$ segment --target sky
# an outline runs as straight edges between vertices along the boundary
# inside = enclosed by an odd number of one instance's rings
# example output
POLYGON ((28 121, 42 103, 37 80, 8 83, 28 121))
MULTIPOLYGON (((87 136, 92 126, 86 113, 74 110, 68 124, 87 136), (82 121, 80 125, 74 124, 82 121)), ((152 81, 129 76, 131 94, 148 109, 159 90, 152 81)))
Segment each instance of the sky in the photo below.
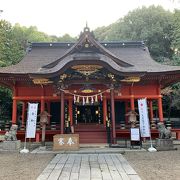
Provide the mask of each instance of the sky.
POLYGON ((27 26, 25 27, 33 26, 37 26, 38 30, 46 33, 49 35, 61 36, 67 33, 73 36, 78 36, 85 26, 87 21, 89 28, 93 30, 98 27, 106 26, 116 21, 124 16, 130 11, 139 7, 145 6, 147 7, 151 5, 161 5, 167 10, 173 11, 174 8, 180 8, 180 4, 179 0, 116 0, 0 0, 0 10, 4 11, 0 14, 0 18, 8 21, 13 24, 18 23, 22 26, 27 26))

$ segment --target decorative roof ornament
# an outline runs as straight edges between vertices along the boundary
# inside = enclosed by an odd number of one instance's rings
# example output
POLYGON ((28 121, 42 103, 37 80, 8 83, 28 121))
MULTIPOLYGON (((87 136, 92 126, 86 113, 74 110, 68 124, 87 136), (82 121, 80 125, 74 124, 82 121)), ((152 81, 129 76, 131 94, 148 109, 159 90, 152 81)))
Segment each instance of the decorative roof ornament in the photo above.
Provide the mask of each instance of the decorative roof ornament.
POLYGON ((131 82, 129 83, 134 82, 139 82, 140 81, 140 77, 133 76, 131 77, 126 77, 126 78, 121 80, 121 82, 131 82))
POLYGON ((44 85, 49 84, 54 82, 49 80, 50 79, 43 78, 39 78, 37 79, 33 79, 33 83, 36 84, 44 85))
POLYGON ((91 64, 87 65, 89 64, 86 64, 82 65, 75 65, 71 67, 72 69, 86 76, 88 76, 98 71, 103 68, 102 66, 98 65, 89 65, 91 64))
POLYGON ((86 25, 84 29, 84 32, 90 32, 90 27, 89 29, 88 24, 86 20, 86 25))

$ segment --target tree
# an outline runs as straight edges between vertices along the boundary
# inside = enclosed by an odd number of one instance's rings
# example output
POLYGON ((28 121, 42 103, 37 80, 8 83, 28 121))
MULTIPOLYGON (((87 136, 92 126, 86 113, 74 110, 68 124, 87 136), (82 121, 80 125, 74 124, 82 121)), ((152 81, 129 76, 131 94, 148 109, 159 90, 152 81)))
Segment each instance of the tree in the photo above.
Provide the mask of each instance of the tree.
POLYGON ((0 89, 0 98, 1 96, 0 101, 0 120, 6 120, 11 119, 11 115, 12 103, 12 99, 11 97, 12 95, 10 90, 6 88, 2 87, 0 89))
POLYGON ((120 19, 116 22, 105 28, 105 27, 100 28, 96 30, 95 29, 95 33, 99 39, 112 41, 113 40, 144 40, 149 48, 151 54, 155 59, 159 59, 165 57, 171 57, 173 52, 171 49, 173 15, 170 11, 165 11, 162 7, 158 6, 157 7, 153 6, 149 6, 151 7, 145 7, 139 8, 128 13, 125 17, 120 19), (100 31, 102 32, 102 37, 100 32, 100 31), (106 29, 106 33, 104 32, 106 29))
POLYGON ((58 41, 61 42, 75 42, 76 40, 77 39, 72 37, 68 34, 64 34, 63 36, 58 38, 58 41))
POLYGON ((10 23, 4 20, 1 20, 0 23, 0 66, 5 66, 13 64, 16 64, 19 60, 19 59, 23 57, 24 52, 22 48, 20 47, 18 42, 17 42, 15 37, 13 35, 13 31, 12 27, 10 23))

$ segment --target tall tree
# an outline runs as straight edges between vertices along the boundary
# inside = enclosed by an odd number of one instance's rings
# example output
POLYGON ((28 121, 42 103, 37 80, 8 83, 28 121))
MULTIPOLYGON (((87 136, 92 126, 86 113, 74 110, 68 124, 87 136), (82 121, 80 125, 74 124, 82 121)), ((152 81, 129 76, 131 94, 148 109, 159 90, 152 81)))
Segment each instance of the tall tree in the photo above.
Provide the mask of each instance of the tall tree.
POLYGON ((4 20, 1 20, 0 23, 0 66, 5 66, 17 63, 18 62, 20 58, 22 58, 24 52, 22 48, 20 47, 18 42, 14 36, 13 35, 13 31, 12 27, 10 23, 4 20))
POLYGON ((97 36, 98 34, 100 39, 105 40, 143 40, 145 41, 147 46, 148 46, 152 56, 157 59, 161 57, 171 57, 172 53, 171 46, 172 30, 173 18, 173 14, 170 12, 165 10, 161 7, 160 6, 154 7, 156 6, 150 6, 149 8, 145 7, 139 8, 128 13, 125 17, 120 19, 106 28, 101 28, 103 37, 102 35, 101 37, 100 28, 96 31, 95 29, 95 33, 97 36), (105 30, 106 30, 106 36, 104 30, 105 30))

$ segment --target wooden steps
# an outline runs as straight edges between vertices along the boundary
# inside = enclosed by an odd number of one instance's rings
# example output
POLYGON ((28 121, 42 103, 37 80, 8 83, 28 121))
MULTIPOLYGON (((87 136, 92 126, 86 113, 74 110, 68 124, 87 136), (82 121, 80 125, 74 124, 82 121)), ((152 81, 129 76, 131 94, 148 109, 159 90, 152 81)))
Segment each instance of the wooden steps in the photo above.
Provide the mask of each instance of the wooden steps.
POLYGON ((75 133, 79 134, 80 140, 80 144, 97 143, 107 143, 107 134, 106 129, 103 125, 95 124, 77 124, 79 125, 75 126, 75 133))

